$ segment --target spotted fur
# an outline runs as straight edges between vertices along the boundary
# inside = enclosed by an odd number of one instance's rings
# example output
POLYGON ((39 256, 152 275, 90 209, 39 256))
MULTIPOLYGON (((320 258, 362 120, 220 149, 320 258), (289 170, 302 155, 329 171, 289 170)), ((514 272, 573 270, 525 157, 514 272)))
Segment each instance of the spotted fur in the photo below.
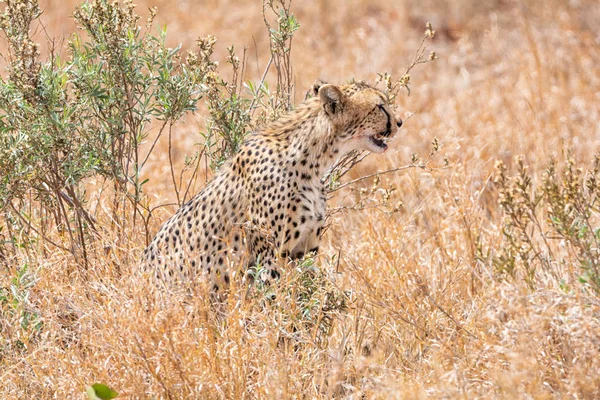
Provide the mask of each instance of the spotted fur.
POLYGON ((223 286, 228 284, 236 267, 262 265, 263 279, 278 277, 279 260, 289 258, 296 259, 311 251, 317 251, 322 233, 326 208, 325 187, 321 176, 340 156, 354 148, 380 153, 387 149, 386 140, 394 136, 402 122, 392 112, 384 93, 366 84, 358 82, 339 87, 317 81, 310 92, 312 96, 294 110, 269 125, 265 129, 249 134, 238 153, 222 167, 212 181, 197 195, 175 213, 162 227, 144 252, 143 263, 161 281, 196 279, 202 270, 208 275, 214 291, 218 292, 223 286))

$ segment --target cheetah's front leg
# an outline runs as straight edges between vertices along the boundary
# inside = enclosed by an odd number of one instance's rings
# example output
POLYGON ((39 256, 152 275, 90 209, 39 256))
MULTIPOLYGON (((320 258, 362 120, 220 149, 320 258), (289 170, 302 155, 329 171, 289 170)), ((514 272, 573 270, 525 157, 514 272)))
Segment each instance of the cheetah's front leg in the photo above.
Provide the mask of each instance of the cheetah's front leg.
POLYGON ((250 245, 249 249, 251 256, 249 266, 249 271, 248 275, 251 280, 259 280, 262 282, 267 282, 271 279, 276 279, 280 276, 277 256, 273 244, 266 238, 261 235, 257 232, 249 233, 249 241, 250 245))
POLYGON ((289 254, 292 259, 298 259, 302 258, 305 254, 314 252, 318 251, 322 233, 323 227, 323 218, 317 221, 311 229, 305 233, 301 240, 296 244, 293 249, 289 254))
POLYGON ((294 240, 288 243, 288 254, 293 259, 298 259, 303 257, 306 253, 318 251, 324 224, 325 223, 326 201, 325 189, 323 185, 320 189, 314 188, 305 191, 301 196, 304 200, 293 223, 295 229, 294 240))

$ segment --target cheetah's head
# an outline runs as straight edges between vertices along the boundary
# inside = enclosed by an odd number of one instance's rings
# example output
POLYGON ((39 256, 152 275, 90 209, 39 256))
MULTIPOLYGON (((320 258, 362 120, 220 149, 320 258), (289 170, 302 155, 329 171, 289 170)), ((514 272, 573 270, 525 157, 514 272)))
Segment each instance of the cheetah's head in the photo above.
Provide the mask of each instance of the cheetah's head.
POLYGON ((339 129, 337 133, 342 153, 353 150, 365 150, 375 153, 384 153, 388 147, 386 142, 397 134, 398 129, 402 124, 402 120, 394 114, 390 107, 388 98, 384 93, 362 82, 357 82, 342 86, 337 86, 316 81, 312 89, 313 93, 319 97, 324 111, 339 129))

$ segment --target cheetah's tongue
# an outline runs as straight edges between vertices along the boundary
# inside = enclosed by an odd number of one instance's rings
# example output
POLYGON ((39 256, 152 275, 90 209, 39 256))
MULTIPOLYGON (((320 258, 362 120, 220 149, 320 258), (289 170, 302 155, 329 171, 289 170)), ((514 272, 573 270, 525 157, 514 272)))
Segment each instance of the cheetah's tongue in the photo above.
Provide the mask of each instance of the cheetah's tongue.
POLYGON ((374 136, 369 136, 370 141, 378 147, 382 148, 382 149, 386 150, 388 146, 387 145, 383 140, 375 138, 374 136))

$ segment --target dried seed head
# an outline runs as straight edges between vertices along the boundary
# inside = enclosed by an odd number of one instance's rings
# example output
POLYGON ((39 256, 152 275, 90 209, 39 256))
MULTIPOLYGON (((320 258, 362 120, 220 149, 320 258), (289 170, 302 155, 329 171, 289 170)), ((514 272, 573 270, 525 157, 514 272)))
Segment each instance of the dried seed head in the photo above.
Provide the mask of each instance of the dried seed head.
POLYGON ((425 36, 428 38, 433 38, 435 35, 436 31, 434 30, 433 29, 431 23, 428 21, 426 24, 425 36))
POLYGON ((152 25, 157 12, 157 8, 156 6, 154 7, 149 8, 149 14, 146 23, 146 29, 150 29, 152 25))

